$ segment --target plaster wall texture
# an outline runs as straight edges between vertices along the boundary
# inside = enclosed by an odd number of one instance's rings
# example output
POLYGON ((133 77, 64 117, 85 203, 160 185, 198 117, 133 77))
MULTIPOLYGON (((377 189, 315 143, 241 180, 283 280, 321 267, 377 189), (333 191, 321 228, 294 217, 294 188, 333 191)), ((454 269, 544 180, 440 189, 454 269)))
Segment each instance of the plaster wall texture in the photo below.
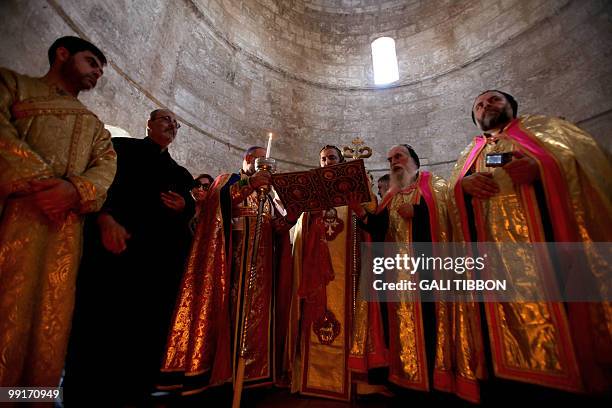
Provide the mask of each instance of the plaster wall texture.
POLYGON ((144 137, 148 111, 165 106, 177 113, 183 126, 170 152, 195 175, 204 171, 213 174, 239 169, 243 150, 252 145, 265 145, 269 130, 278 135, 272 150, 282 172, 317 166, 319 148, 326 144, 347 145, 358 135, 374 150, 374 156, 366 162, 376 178, 386 172, 386 149, 397 143, 410 143, 422 158, 424 167, 447 177, 457 156, 477 132, 470 118, 471 102, 482 89, 498 88, 513 94, 519 102, 519 111, 565 117, 592 133, 608 152, 612 151, 612 3, 601 0, 455 0, 132 0, 7 0, 0 2, 0 65, 34 76, 43 75, 47 70, 46 50, 56 37, 77 34, 97 44, 111 61, 96 89, 81 98, 105 123, 123 128, 134 137, 144 137), (370 42, 383 35, 395 38, 400 72, 400 81, 386 87, 375 87, 373 81, 370 42))

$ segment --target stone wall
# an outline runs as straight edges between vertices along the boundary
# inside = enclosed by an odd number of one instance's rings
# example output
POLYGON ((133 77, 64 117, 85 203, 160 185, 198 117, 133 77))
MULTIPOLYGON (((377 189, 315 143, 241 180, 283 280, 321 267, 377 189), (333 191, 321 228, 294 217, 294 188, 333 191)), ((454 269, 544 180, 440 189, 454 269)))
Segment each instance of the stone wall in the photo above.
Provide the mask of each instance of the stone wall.
POLYGON ((399 142, 412 144, 428 167, 447 176, 455 158, 476 132, 469 115, 472 100, 482 89, 499 88, 516 95, 521 112, 563 116, 589 130, 608 151, 612 151, 612 41, 611 6, 608 1, 532 0, 432 1, 400 0, 190 0, 164 1, 136 0, 70 1, 66 0, 6 0, 0 3, 0 64, 36 76, 46 71, 46 49, 58 35, 82 35, 100 46, 111 61, 97 89, 82 98, 106 123, 126 129, 133 137, 143 137, 148 111, 164 105, 175 111, 184 125, 170 151, 191 173, 232 171, 239 167, 241 152, 250 145, 265 143, 268 130, 280 135, 272 149, 282 171, 316 166, 319 147, 327 143, 345 145, 359 135, 376 151, 368 166, 378 175, 384 173, 386 148, 399 142), (401 80, 383 89, 374 86, 369 42, 385 34, 396 40, 401 80))

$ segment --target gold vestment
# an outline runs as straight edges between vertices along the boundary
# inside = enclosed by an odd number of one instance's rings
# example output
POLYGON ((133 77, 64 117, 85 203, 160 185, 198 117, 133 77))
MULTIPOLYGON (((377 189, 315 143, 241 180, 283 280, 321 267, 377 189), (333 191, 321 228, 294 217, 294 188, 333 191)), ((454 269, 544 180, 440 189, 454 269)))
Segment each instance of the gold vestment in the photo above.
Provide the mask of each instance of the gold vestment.
POLYGON ((74 301, 75 282, 81 253, 83 213, 96 211, 101 207, 116 170, 116 156, 104 124, 77 99, 47 84, 41 79, 26 77, 4 69, 0 71, 0 386, 58 386, 66 352, 74 301), (62 178, 71 182, 80 194, 80 207, 60 223, 52 223, 38 210, 27 196, 30 181, 48 177, 62 178))
MULTIPOLYGON (((351 330, 353 317, 356 264, 361 233, 357 228, 350 209, 346 206, 332 208, 320 214, 304 213, 295 226, 293 248, 294 262, 293 299, 291 305, 289 344, 289 361, 292 378, 292 392, 334 399, 345 400, 350 399, 351 376, 348 364, 349 359, 351 330), (313 229, 316 228, 315 223, 321 223, 320 227, 324 228, 324 238, 333 271, 333 277, 323 289, 326 293, 325 315, 317 316, 307 334, 306 329, 297 327, 297 322, 304 319, 304 309, 297 291, 304 274, 319 272, 304 269, 306 255, 303 251, 313 229)), ((376 198, 371 194, 371 201, 364 207, 369 211, 374 211, 376 198)))
MULTIPOLYGON (((435 344, 426 342, 423 319, 423 310, 418 293, 407 291, 398 293, 401 301, 383 303, 380 307, 386 307, 388 312, 389 348, 388 353, 378 351, 376 326, 380 326, 378 314, 366 301, 358 300, 352 340, 351 356, 358 371, 384 366, 389 366, 389 381, 403 387, 424 391, 431 390, 430 373, 434 372, 434 385, 437 377, 444 374, 450 369, 449 362, 451 358, 449 346, 450 323, 447 316, 448 306, 443 302, 435 302, 435 344), (435 347, 435 361, 433 367, 428 367, 426 347, 435 347)), ((445 180, 428 172, 421 171, 416 181, 406 189, 398 192, 389 192, 385 197, 379 209, 386 208, 390 217, 385 241, 389 243, 397 243, 397 253, 385 255, 404 255, 413 256, 412 251, 414 218, 405 219, 399 215, 398 208, 405 204, 416 205, 423 202, 428 210, 429 220, 418 220, 429 228, 432 243, 441 243, 449 241, 449 232, 446 201, 447 185, 445 180)), ((408 278, 400 274, 397 279, 408 278)))
MULTIPOLYGON (((555 242, 608 242, 612 239, 611 165, 593 139, 579 128, 561 119, 538 116, 525 116, 513 121, 492 141, 478 136, 462 154, 452 173, 449 211, 454 229, 453 238, 457 241, 471 241, 466 208, 471 204, 478 242, 523 243, 546 242, 542 211, 548 212, 555 242), (503 168, 486 167, 484 161, 485 154, 518 151, 538 162, 545 203, 538 205, 534 184, 515 186, 503 168), (463 196, 461 180, 469 171, 490 172, 500 187, 500 193, 486 200, 463 196)), ((456 304, 454 312, 456 326, 454 352, 456 381, 455 392, 468 399, 478 401, 478 380, 486 377, 480 320, 485 318, 490 335, 494 374, 499 377, 577 392, 590 388, 600 388, 601 378, 592 356, 585 356, 584 352, 596 354, 607 365, 610 361, 612 320, 608 303, 563 303, 542 301, 527 303, 485 303, 486 317, 481 317, 477 305, 468 303, 456 304), (590 331, 578 330, 574 324, 579 321, 590 331)), ((527 289, 534 293, 543 290, 534 283, 543 280, 543 272, 533 252, 514 253, 501 246, 492 261, 497 271, 505 265, 520 263, 523 275, 509 277, 524 289, 527 281, 531 286, 527 289)), ((597 271, 592 268, 590 279, 597 283, 597 271)))

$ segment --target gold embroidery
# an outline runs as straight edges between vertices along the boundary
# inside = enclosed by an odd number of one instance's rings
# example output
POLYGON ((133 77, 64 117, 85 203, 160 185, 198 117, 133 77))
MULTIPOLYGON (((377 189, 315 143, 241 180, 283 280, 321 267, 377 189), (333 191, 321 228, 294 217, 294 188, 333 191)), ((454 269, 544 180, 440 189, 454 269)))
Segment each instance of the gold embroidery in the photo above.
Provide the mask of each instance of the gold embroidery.
POLYGON ((341 332, 341 326, 340 322, 336 319, 335 315, 330 310, 326 310, 313 324, 313 330, 317 336, 321 344, 327 345, 331 345, 336 338, 341 332))
POLYGON ((327 241, 334 241, 343 230, 344 228, 344 223, 337 215, 337 210, 334 208, 324 211, 323 221, 325 228, 325 236, 327 241))

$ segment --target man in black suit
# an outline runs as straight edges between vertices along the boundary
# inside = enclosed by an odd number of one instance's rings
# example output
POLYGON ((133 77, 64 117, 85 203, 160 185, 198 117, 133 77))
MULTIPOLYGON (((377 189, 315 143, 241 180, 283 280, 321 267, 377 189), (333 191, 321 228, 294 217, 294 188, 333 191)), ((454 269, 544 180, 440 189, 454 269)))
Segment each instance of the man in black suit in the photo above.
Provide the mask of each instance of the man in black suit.
POLYGON ((195 204, 190 192, 195 184, 189 172, 174 161, 167 150, 168 145, 173 142, 180 126, 172 112, 164 108, 151 112, 147 125, 148 136, 143 139, 112 138, 118 158, 117 173, 102 210, 90 220, 86 237, 84 256, 77 285, 77 300, 64 382, 66 407, 79 406, 84 402, 90 404, 96 400, 105 406, 129 404, 139 406, 145 403, 155 385, 178 286, 191 239, 188 224, 194 213, 195 204))

